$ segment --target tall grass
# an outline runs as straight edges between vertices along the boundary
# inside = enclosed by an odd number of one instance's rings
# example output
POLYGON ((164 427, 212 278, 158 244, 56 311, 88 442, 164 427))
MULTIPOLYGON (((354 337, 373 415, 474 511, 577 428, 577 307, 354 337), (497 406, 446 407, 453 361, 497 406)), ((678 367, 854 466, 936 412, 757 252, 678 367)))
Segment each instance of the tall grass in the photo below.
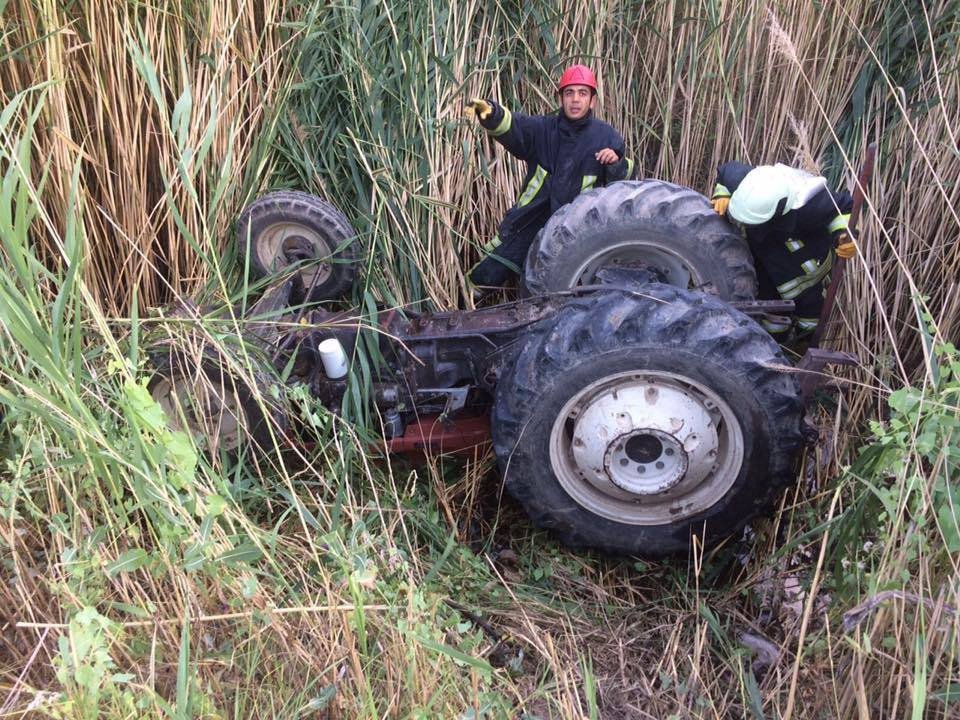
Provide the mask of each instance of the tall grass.
MULTIPOLYGON (((279 2, 238 7, 229 2, 148 4, 108 2, 55 3, 5 3, 3 86, 11 90, 44 84, 47 95, 41 107, 34 147, 49 176, 42 201, 55 227, 62 227, 67 217, 67 201, 73 167, 80 166, 79 187, 91 240, 86 247, 88 283, 95 299, 106 310, 125 313, 135 292, 148 307, 170 298, 172 292, 192 291, 209 274, 209 261, 223 249, 225 236, 263 170, 276 110, 283 97, 290 36, 281 26, 279 2)), ((49 256, 52 240, 40 238, 40 251, 49 256)))
POLYGON ((528 3, 65 3, 19 0, 2 5, 0 144, 0 331, 2 636, 0 709, 53 716, 418 717, 947 717, 957 709, 956 426, 956 350, 960 253, 957 47, 960 13, 956 3, 652 2, 528 3), (600 115, 621 129, 643 174, 708 189, 716 163, 729 158, 802 163, 848 185, 867 141, 880 142, 879 169, 868 191, 860 254, 850 267, 830 343, 859 353, 863 366, 846 374, 843 396, 819 410, 821 441, 801 467, 801 481, 755 538, 675 562, 616 561, 569 553, 532 529, 486 471, 490 459, 435 459, 423 469, 388 463, 364 452, 366 436, 295 390, 289 399, 310 450, 290 448, 281 423, 272 438, 287 450, 259 463, 209 455, 202 440, 169 430, 146 392, 145 346, 171 333, 228 355, 239 375, 253 382, 254 369, 233 322, 159 316, 149 308, 193 294, 233 296, 240 288, 230 228, 241 207, 262 190, 289 186, 322 194, 350 214, 366 246, 366 297, 447 307, 460 301, 464 275, 515 195, 523 171, 461 116, 464 99, 485 94, 533 113, 554 107, 553 79, 573 59, 593 65, 601 75, 600 115))

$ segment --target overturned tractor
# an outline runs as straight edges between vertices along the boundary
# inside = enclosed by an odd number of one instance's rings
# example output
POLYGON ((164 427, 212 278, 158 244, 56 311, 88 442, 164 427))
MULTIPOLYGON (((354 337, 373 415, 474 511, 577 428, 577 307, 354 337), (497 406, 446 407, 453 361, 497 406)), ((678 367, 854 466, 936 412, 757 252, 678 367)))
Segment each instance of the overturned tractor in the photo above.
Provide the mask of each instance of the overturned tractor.
MULTIPOLYGON (((303 384, 327 409, 338 413, 347 391, 349 367, 365 342, 374 342, 380 362, 373 368, 372 399, 382 419, 388 449, 450 452, 491 440, 507 488, 539 526, 552 529, 566 544, 622 554, 654 556, 686 551, 694 533, 707 543, 722 539, 770 508, 779 492, 794 480, 805 408, 828 362, 850 363, 849 356, 813 350, 793 367, 755 317, 790 311, 790 303, 755 301, 756 277, 745 240, 698 193, 663 181, 622 182, 583 194, 554 215, 529 251, 521 300, 478 310, 429 313, 392 310, 379 314, 376 332, 361 329, 354 312, 325 310, 315 305, 350 290, 359 254, 353 231, 342 213, 318 198, 298 192, 273 193, 256 201, 241 216, 237 229, 254 277, 278 277, 246 316, 275 318, 271 323, 252 323, 251 337, 274 367, 288 369, 288 382, 303 384)), ((152 352, 157 373, 150 388, 174 421, 215 436, 229 450, 247 436, 267 447, 262 436, 270 408, 252 400, 254 377, 238 377, 214 357, 191 363, 169 342, 152 352)))

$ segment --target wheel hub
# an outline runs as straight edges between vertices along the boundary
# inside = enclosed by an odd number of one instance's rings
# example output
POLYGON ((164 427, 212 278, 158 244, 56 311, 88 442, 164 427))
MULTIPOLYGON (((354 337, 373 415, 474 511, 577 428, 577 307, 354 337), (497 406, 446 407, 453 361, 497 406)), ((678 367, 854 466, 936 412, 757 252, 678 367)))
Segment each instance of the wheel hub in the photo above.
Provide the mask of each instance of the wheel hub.
POLYGON ((615 386, 589 399, 576 421, 573 443, 573 455, 580 468, 588 468, 587 481, 605 493, 640 495, 654 495, 673 488, 686 476, 692 481, 699 481, 708 473, 713 464, 718 444, 716 428, 708 410, 678 387, 653 380, 615 386))
POLYGON ((230 451, 239 446, 244 429, 242 420, 244 416, 241 403, 235 392, 229 387, 213 387, 207 377, 190 377, 179 376, 174 379, 162 378, 152 390, 152 396, 164 411, 173 430, 185 430, 192 434, 207 438, 214 453, 219 448, 230 451))
POLYGON ((644 428, 623 435, 609 445, 604 457, 604 469, 611 482, 625 492, 642 495, 654 495, 675 486, 683 477, 688 468, 688 457, 679 441, 673 436, 652 428, 644 428))
POLYGON ((282 245, 283 254, 289 263, 293 264, 302 261, 308 260, 312 258, 314 250, 308 239, 300 235, 294 235, 284 239, 282 245))
MULTIPOLYGON (((264 267, 279 271, 295 263, 313 260, 322 260, 328 258, 334 251, 317 231, 301 223, 284 221, 274 223, 263 229, 256 247, 260 262, 264 267)), ((304 287, 318 286, 330 277, 333 267, 327 262, 318 262, 302 268, 299 272, 304 287)))
POLYGON ((645 243, 628 242, 601 249, 584 261, 576 272, 576 284, 591 284, 597 282, 604 282, 602 275, 604 269, 615 272, 622 270, 640 269, 650 273, 653 277, 652 281, 661 282, 683 288, 700 285, 703 281, 699 273, 666 243, 649 241, 645 243))
POLYGON ((641 525, 672 522, 702 511, 716 503, 734 483, 743 460, 743 436, 732 409, 711 390, 690 379, 662 371, 641 373, 623 373, 600 380, 580 391, 569 400, 555 422, 551 438, 551 460, 556 478, 573 499, 596 514, 618 521, 641 525))

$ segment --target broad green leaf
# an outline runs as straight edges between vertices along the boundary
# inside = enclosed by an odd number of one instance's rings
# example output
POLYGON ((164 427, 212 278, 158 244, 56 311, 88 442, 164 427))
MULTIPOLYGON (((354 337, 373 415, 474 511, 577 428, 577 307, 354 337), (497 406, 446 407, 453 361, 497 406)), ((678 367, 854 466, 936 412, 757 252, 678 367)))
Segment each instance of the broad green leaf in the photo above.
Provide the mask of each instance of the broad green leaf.
POLYGON ((237 547, 219 556, 216 560, 230 565, 241 563, 255 562, 263 557, 263 552, 256 546, 251 543, 243 543, 237 547))
POLYGON ((108 564, 105 570, 108 576, 112 578, 121 573, 130 572, 140 568, 149 562, 150 558, 149 554, 144 550, 140 548, 135 548, 125 552, 115 561, 108 564))
POLYGON ((491 665, 482 659, 471 656, 455 648, 426 637, 417 637, 417 641, 424 647, 435 652, 446 656, 458 663, 466 665, 480 671, 485 677, 489 678, 492 674, 493 669, 491 665))

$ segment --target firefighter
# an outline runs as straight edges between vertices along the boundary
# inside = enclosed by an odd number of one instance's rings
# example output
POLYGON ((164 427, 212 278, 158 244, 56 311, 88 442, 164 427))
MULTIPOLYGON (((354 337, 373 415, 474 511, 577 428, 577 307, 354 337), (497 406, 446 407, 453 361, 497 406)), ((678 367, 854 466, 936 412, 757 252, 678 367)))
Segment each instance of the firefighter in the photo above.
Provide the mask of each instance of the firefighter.
POLYGON ((509 152, 528 166, 519 197, 500 223, 497 234, 483 249, 486 256, 468 273, 474 286, 501 287, 509 277, 521 271, 529 248, 537 233, 558 208, 570 202, 581 192, 633 176, 633 161, 625 157, 624 141, 615 128, 593 116, 597 98, 597 81, 593 72, 584 65, 574 65, 564 70, 557 87, 561 108, 559 112, 535 117, 512 111, 490 99, 472 99, 467 107, 486 131, 509 152))
POLYGON ((816 329, 834 257, 852 258, 857 248, 847 232, 853 196, 846 192, 834 192, 829 189, 824 178, 782 164, 754 166, 737 162, 728 162, 720 165, 711 201, 716 212, 742 228, 757 265, 761 299, 794 300, 795 309, 793 318, 770 316, 761 323, 769 332, 784 339, 791 328, 798 338, 816 329))

